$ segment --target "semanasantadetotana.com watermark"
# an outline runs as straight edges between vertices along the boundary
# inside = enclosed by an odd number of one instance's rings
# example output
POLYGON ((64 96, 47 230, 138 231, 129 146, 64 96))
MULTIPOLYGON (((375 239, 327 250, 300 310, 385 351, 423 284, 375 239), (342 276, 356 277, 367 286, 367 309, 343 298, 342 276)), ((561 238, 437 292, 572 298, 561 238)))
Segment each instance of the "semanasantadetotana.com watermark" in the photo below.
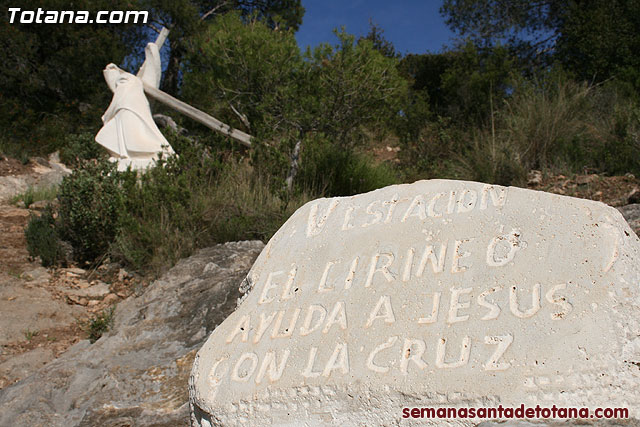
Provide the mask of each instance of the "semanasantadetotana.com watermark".
POLYGON ((41 7, 36 10, 23 10, 17 7, 8 8, 10 24, 18 23, 23 24, 63 24, 67 23, 76 24, 108 24, 147 23, 148 17, 148 11, 123 11, 117 10, 109 11, 103 10, 95 12, 95 17, 91 12, 84 10, 73 11, 63 10, 43 10, 41 7))

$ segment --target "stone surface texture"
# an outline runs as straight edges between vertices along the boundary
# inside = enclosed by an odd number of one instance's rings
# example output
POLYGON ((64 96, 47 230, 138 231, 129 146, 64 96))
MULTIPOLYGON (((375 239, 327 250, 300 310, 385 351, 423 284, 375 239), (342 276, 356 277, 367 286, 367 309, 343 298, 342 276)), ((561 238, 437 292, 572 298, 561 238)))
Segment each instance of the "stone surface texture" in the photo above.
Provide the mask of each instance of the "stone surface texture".
MULTIPOLYGON (((250 290, 236 311, 215 329, 195 358, 190 383, 193 426, 230 425, 396 425, 402 421, 402 407, 478 407, 511 406, 626 407, 634 420, 640 418, 640 241, 619 212, 601 203, 517 188, 458 181, 434 180, 390 187, 351 197, 315 200, 302 207, 283 225, 261 253, 241 288, 250 290)), ((483 420, 459 420, 452 425, 475 425, 483 420)), ((443 425, 443 420, 432 420, 433 425, 443 425)))
POLYGON ((632 229, 638 234, 640 233, 640 204, 635 203, 616 208, 621 212, 623 216, 627 221, 632 229))
MULTIPOLYGON (((199 251, 193 256, 181 261, 164 276, 143 290, 139 296, 130 298, 116 307, 112 330, 94 343, 82 341, 34 374, 15 384, 0 390, 0 426, 177 426, 189 424, 188 394, 188 378, 194 356, 210 332, 235 308, 239 295, 238 286, 264 246, 261 242, 239 242, 220 245, 199 251)), ((0 368, 21 369, 18 363, 0 368)))

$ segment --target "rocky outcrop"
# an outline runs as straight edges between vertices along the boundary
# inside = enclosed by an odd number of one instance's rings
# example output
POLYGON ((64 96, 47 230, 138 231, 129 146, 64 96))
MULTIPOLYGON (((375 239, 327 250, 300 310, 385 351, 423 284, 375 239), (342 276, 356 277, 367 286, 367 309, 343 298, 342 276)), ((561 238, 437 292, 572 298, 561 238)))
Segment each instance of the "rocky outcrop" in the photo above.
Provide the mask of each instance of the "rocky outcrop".
POLYGON ((15 195, 26 192, 30 188, 46 188, 59 185, 65 176, 71 174, 71 170, 61 163, 57 152, 50 155, 48 160, 40 159, 37 161, 33 160, 32 172, 27 174, 0 176, 0 201, 5 201, 10 199, 15 195))
POLYGON ((263 246, 260 241, 229 243, 201 250, 194 255, 181 261, 166 274, 143 291, 139 296, 130 298, 116 308, 112 330, 93 344, 82 340, 58 359, 48 364, 33 375, 0 391, 0 425, 59 426, 113 426, 136 425, 171 426, 188 425, 189 418, 187 382, 195 354, 212 330, 234 311, 240 293, 238 288, 263 246))
POLYGON ((636 203, 628 204, 628 205, 617 208, 622 214, 625 219, 629 224, 636 234, 640 235, 640 204, 636 203))

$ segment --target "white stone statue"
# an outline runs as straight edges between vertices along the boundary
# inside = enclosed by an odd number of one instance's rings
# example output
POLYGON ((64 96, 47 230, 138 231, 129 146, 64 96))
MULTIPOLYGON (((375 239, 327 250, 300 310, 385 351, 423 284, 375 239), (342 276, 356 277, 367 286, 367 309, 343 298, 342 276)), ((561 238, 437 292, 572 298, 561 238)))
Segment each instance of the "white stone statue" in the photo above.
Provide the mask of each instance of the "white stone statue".
POLYGON ((145 49, 145 60, 137 77, 120 69, 114 64, 109 64, 103 72, 106 82, 114 94, 111 103, 102 118, 104 125, 95 137, 96 141, 107 149, 111 155, 110 160, 118 162, 118 170, 126 170, 129 165, 133 170, 144 169, 152 165, 160 152, 165 156, 175 153, 156 125, 152 117, 149 103, 144 92, 144 83, 158 89, 161 76, 161 64, 158 46, 154 43, 149 43, 145 49))

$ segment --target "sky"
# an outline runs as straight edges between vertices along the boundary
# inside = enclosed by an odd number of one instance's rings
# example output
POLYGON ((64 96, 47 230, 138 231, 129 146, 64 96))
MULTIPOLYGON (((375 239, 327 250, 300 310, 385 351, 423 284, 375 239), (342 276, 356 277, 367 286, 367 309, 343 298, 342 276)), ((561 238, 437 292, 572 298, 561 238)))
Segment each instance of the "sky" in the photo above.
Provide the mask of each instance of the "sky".
POLYGON ((439 12, 442 1, 437 0, 301 0, 306 10, 301 27, 296 34, 298 45, 304 50, 309 44, 312 48, 322 42, 336 43, 337 39, 332 32, 334 28, 345 26, 346 31, 357 36, 368 34, 370 17, 384 32, 384 37, 392 43, 398 52, 402 54, 413 53, 440 52, 444 45, 453 45, 451 38, 455 35, 448 28, 439 12))

